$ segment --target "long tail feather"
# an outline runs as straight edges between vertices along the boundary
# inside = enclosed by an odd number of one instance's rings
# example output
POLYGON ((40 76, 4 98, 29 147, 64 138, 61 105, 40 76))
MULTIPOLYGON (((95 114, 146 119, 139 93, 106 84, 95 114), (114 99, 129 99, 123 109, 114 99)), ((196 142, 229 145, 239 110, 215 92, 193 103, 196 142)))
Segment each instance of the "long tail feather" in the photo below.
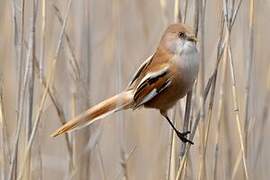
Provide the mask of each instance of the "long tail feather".
POLYGON ((125 91, 112 97, 92 107, 83 113, 77 116, 73 119, 69 121, 61 127, 54 132, 54 133, 50 136, 55 137, 64 133, 69 132, 67 131, 78 129, 87 126, 91 124, 97 120, 105 117, 115 112, 126 108, 132 103, 133 99, 133 95, 132 91, 125 91))

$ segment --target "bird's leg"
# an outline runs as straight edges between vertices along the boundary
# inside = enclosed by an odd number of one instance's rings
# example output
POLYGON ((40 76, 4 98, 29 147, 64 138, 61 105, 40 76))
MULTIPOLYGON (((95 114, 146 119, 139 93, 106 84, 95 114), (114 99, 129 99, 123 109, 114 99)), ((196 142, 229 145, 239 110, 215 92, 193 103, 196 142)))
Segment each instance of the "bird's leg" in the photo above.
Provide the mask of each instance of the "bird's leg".
POLYGON ((182 142, 186 143, 187 142, 191 144, 195 144, 193 142, 186 138, 186 137, 190 132, 191 131, 182 132, 178 131, 167 115, 168 114, 162 114, 166 119, 169 123, 175 132, 182 142))

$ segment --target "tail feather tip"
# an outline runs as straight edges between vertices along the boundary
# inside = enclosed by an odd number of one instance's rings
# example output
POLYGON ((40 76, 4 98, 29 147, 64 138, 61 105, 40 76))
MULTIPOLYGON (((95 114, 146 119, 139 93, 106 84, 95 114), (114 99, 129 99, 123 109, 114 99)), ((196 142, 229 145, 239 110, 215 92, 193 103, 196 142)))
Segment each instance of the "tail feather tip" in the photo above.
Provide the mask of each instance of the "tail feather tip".
POLYGON ((54 132, 51 134, 50 133, 50 137, 56 137, 60 135, 61 134, 63 133, 60 131, 56 131, 54 132))

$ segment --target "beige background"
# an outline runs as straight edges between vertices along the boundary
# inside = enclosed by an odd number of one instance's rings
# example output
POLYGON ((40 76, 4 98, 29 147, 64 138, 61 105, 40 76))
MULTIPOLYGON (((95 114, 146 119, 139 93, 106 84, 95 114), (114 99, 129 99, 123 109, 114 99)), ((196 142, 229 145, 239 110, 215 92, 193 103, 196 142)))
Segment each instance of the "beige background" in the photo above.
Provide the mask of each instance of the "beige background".
MULTIPOLYGON (((174 10, 175 2, 171 0, 87 0, 73 0, 68 16, 66 27, 66 32, 70 42, 63 38, 56 65, 53 85, 55 89, 54 93, 63 109, 66 120, 90 106, 106 98, 115 94, 125 87, 140 64, 154 51, 167 24, 174 21, 174 10), (72 58, 68 45, 72 47, 79 68, 80 80, 74 80, 75 74, 70 63, 72 58)), ((22 179, 89 179, 98 180, 103 179, 112 180, 116 179, 147 180, 167 179, 168 175, 169 153, 171 138, 169 124, 159 115, 158 111, 141 109, 135 112, 129 111, 113 115, 79 132, 72 133, 73 160, 70 159, 64 137, 50 138, 49 134, 60 125, 59 118, 50 97, 47 98, 31 151, 31 164, 25 164, 26 170, 22 179), (75 163, 73 167, 68 168, 71 162, 75 163)), ((28 93, 28 84, 26 88, 25 101, 21 109, 17 109, 18 98, 19 67, 25 73, 27 61, 28 46, 31 42, 32 10, 32 0, 25 0, 24 43, 22 65, 18 67, 19 55, 14 44, 15 36, 21 37, 20 18, 21 1, 17 0, 12 1, 0 0, 0 76, 3 99, 3 120, 0 125, 1 139, 0 168, 0 179, 7 179, 18 124, 16 120, 17 111, 23 112, 22 121, 22 129, 20 134, 17 167, 18 177, 22 170, 27 138, 27 127, 29 99, 32 95, 28 93), (14 27, 14 11, 18 22, 17 33, 14 27)), ((269 132, 269 117, 263 115, 263 111, 268 112, 270 102, 266 98, 268 92, 267 83, 270 53, 268 43, 270 39, 269 33, 270 1, 266 0, 255 1, 254 12, 255 17, 254 28, 254 46, 253 67, 251 73, 250 104, 249 109, 250 129, 248 135, 247 162, 250 179, 268 179, 270 175, 270 153, 269 132)), ((205 159, 206 175, 200 179, 214 179, 214 166, 216 134, 220 133, 220 142, 217 171, 218 179, 233 179, 234 169, 240 151, 239 138, 233 107, 232 86, 229 67, 227 62, 227 73, 225 87, 225 107, 221 122, 220 130, 217 129, 218 115, 218 103, 220 99, 221 80, 219 72, 209 138, 205 159)), ((250 55, 248 22, 249 24, 249 0, 242 2, 235 24, 232 30, 231 45, 235 70, 237 96, 239 103, 240 120, 243 126, 245 114, 245 94, 247 61, 250 55)), ((223 6, 222 1, 208 0, 206 5, 205 22, 205 39, 204 43, 205 51, 205 81, 207 81, 215 66, 220 25, 220 19, 223 6)), ((50 69, 50 64, 54 58, 61 31, 61 25, 58 20, 55 11, 54 6, 59 8, 62 18, 65 16, 69 0, 60 1, 46 0, 46 21, 44 55, 44 72, 48 81, 50 69)), ((207 124, 207 114, 208 110, 206 105, 206 117, 200 124, 194 140, 195 144, 191 149, 190 158, 188 162, 186 179, 199 179, 202 153, 202 133, 207 124)), ((42 34, 42 1, 38 1, 36 29, 36 47, 35 52, 37 60, 41 60, 42 34)), ((35 122, 44 89, 36 73, 35 79, 33 112, 32 124, 35 122)), ((195 12, 194 5, 194 0, 189 0, 186 23, 192 26, 195 12)), ((200 81, 199 80, 194 106, 193 120, 198 109, 200 81)), ((236 171, 234 179, 244 179, 242 161, 236 171)), ((179 164, 178 155, 180 142, 176 139, 175 164, 176 172, 179 164)), ((180 128, 183 124, 179 114, 180 104, 176 108, 176 120, 180 128)), ((179 1, 183 12, 185 1, 179 1)), ((181 107, 184 112, 184 100, 181 107)), ((202 46, 201 35, 199 45, 202 46)))

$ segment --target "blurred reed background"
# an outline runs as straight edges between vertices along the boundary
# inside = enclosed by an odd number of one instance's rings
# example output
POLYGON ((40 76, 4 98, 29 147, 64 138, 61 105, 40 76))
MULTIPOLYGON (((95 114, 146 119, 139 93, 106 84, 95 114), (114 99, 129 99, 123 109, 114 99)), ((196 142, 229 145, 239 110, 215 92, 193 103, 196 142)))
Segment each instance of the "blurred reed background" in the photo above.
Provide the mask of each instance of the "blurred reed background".
POLYGON ((0 0, 0 180, 39 180, 46 179, 136 180, 215 179, 221 180, 236 179, 270 179, 270 166, 269 117, 270 90, 269 45, 270 38, 268 34, 270 11, 270 1, 266 0, 218 0, 95 0, 0 0), (201 64, 200 75, 186 104, 184 99, 172 110, 171 115, 180 129, 184 128, 192 131, 191 137, 196 144, 192 146, 183 146, 164 119, 154 110, 141 110, 134 112, 129 111, 115 114, 92 126, 58 138, 50 138, 49 134, 63 123, 80 112, 123 89, 139 66, 155 49, 167 24, 181 20, 193 27, 199 38, 198 47, 201 53, 201 64))

